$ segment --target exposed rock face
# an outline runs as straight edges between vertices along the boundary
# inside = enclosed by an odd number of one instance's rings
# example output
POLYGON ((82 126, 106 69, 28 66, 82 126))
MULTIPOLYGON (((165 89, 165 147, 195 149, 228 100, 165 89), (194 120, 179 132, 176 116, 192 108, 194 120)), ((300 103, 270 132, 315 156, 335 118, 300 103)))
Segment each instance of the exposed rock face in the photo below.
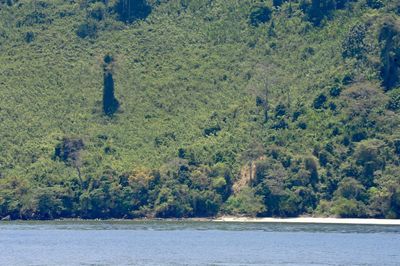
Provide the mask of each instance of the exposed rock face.
POLYGON ((257 161, 261 161, 265 159, 265 156, 260 156, 257 160, 251 161, 243 166, 240 172, 240 177, 233 185, 233 190, 234 194, 236 194, 240 192, 244 187, 248 187, 254 179, 256 174, 256 163, 257 161))

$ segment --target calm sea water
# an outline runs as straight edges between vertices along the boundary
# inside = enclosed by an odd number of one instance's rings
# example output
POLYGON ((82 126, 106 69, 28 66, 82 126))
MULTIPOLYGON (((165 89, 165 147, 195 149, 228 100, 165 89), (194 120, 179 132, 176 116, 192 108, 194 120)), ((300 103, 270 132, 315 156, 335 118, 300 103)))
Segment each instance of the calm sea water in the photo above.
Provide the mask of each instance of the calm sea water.
POLYGON ((400 265, 400 226, 394 226, 290 224, 230 223, 151 221, 147 222, 100 222, 0 222, 0 265, 400 265))

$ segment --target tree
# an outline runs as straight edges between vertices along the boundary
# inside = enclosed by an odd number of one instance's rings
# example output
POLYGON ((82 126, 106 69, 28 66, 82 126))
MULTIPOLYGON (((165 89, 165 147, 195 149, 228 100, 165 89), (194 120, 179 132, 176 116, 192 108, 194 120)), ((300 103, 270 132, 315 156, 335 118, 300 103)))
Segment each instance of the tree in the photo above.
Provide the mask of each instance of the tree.
POLYGON ((365 204, 361 202, 354 199, 348 199, 340 197, 333 202, 333 207, 332 205, 331 212, 335 215, 343 218, 358 217, 366 217, 366 209, 365 204))
POLYGON ((107 11, 106 10, 106 6, 101 2, 97 2, 90 6, 90 7, 88 11, 88 16, 98 21, 100 21, 104 19, 106 15, 107 11))
POLYGON ((381 55, 381 60, 382 64, 381 69, 381 73, 382 83, 386 91, 396 87, 400 85, 400 26, 394 21, 390 19, 390 20, 385 21, 380 31, 379 40, 382 46, 381 55))
POLYGON ((272 13, 271 9, 265 6, 258 6, 253 8, 251 13, 250 16, 250 24, 253 26, 259 26, 259 25, 269 21, 271 19, 271 15, 272 13))
POLYGON ((247 215, 254 216, 261 213, 265 212, 266 208, 263 203, 262 197, 254 194, 254 192, 250 187, 245 187, 239 192, 235 195, 231 196, 226 202, 224 209, 226 213, 231 214, 247 215))
POLYGON ((384 3, 380 0, 367 0, 367 4, 370 8, 375 9, 379 9, 383 7, 384 5, 384 3))
POLYGON ((142 19, 146 18, 150 13, 151 12, 151 8, 152 7, 147 4, 146 0, 118 0, 115 5, 115 9, 118 15, 119 20, 123 21, 127 23, 131 23, 135 21, 135 20, 142 19))
POLYGON ((192 216, 193 212, 193 208, 190 204, 192 201, 189 189, 186 185, 179 185, 171 181, 169 184, 162 187, 154 204, 154 209, 156 217, 165 218, 177 217, 179 218, 192 216))
POLYGON ((92 38, 96 38, 97 36, 98 26, 96 22, 92 19, 88 19, 88 20, 79 25, 77 30, 76 33, 80 38, 87 38, 85 37, 92 38))
POLYGON ((334 196, 338 198, 341 197, 348 199, 363 200, 367 199, 366 198, 366 194, 365 187, 358 181, 353 178, 349 177, 346 177, 340 182, 337 190, 335 191, 334 196))
POLYGON ((311 184, 315 185, 317 183, 319 176, 318 172, 318 168, 317 161, 313 158, 315 157, 307 157, 304 159, 305 169, 308 170, 310 173, 310 180, 311 184))
POLYGON ((370 187, 374 184, 374 177, 375 171, 379 170, 383 170, 385 165, 385 157, 380 155, 384 152, 385 145, 382 141, 374 139, 368 139, 370 140, 365 140, 359 143, 356 148, 354 156, 357 164, 363 167, 362 175, 360 176, 360 180, 365 186, 370 187))
POLYGON ((255 141, 251 142, 248 148, 242 153, 241 157, 244 162, 248 164, 250 182, 253 182, 254 176, 255 175, 254 171, 253 171, 255 167, 254 162, 263 156, 265 152, 265 148, 262 144, 255 141))
POLYGON ((323 107, 327 100, 327 98, 324 94, 320 94, 317 98, 314 99, 313 106, 316 109, 321 109, 323 107))
POLYGON ((379 110, 381 106, 385 106, 388 102, 388 98, 379 87, 375 84, 367 82, 360 82, 355 84, 347 89, 342 93, 341 98, 343 99, 342 104, 344 108, 344 113, 347 117, 346 122, 346 126, 348 129, 353 141, 360 141, 366 138, 372 132, 380 129, 378 122, 383 126, 384 124, 382 119, 377 119, 383 114, 379 110))
POLYGON ((57 145, 55 149, 54 156, 54 158, 58 158, 62 160, 66 165, 76 168, 81 185, 82 185, 82 180, 80 168, 82 164, 82 162, 80 158, 80 152, 84 147, 85 146, 83 140, 79 138, 63 138, 62 142, 57 145))
POLYGON ((104 59, 103 69, 104 71, 104 79, 103 100, 103 111, 107 116, 111 116, 117 111, 119 107, 119 103, 114 94, 114 83, 112 71, 113 67, 114 60, 113 59, 110 55, 106 55, 104 59))
POLYGON ((196 216, 201 216, 206 217, 215 216, 218 212, 222 201, 220 196, 214 192, 208 190, 202 191, 192 190, 191 194, 192 196, 192 200, 193 214, 196 216))
POLYGON ((320 26, 322 21, 325 17, 329 17, 328 18, 332 16, 332 12, 336 9, 336 4, 334 0, 311 0, 311 3, 307 1, 303 1, 301 5, 301 7, 305 13, 306 13, 309 20, 316 26, 320 26))
POLYGON ((35 34, 32 32, 30 31, 25 34, 25 40, 27 44, 28 42, 28 44, 34 41, 35 39, 35 34))
POLYGON ((278 7, 282 6, 284 2, 288 1, 286 0, 273 0, 272 2, 274 7, 278 7))
POLYGON ((353 57, 359 59, 361 59, 365 57, 365 53, 367 52, 368 48, 367 44, 365 40, 368 28, 369 27, 365 24, 358 24, 354 26, 353 26, 344 40, 342 44, 342 50, 343 48, 342 56, 345 58, 353 57))
POLYGON ((376 179, 377 186, 369 189, 368 192, 370 197, 369 202, 371 214, 376 217, 395 218, 400 218, 400 168, 397 166, 389 166, 391 167, 386 167, 384 171, 381 171, 376 179))

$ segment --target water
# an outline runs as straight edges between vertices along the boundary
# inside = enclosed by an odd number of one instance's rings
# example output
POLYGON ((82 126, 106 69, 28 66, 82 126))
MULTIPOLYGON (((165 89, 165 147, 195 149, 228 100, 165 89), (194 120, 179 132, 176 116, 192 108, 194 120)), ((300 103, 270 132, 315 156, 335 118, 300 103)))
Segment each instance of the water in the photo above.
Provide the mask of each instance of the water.
POLYGON ((400 265, 400 227, 396 226, 289 224, 185 222, 148 221, 134 222, 117 221, 109 222, 0 222, 0 265, 400 265))

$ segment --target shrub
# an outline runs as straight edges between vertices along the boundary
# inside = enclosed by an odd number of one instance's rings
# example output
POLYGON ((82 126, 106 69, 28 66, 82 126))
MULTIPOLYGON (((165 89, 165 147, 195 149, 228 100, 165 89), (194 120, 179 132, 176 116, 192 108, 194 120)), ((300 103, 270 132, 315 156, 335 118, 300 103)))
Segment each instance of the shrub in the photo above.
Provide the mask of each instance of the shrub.
POLYGON ((365 42, 366 33, 368 28, 365 24, 359 24, 353 27, 352 27, 350 31, 344 40, 342 44, 342 48, 343 50, 342 55, 344 58, 353 57, 359 59, 361 59, 365 54, 367 50, 367 45, 365 42))
POLYGON ((25 38, 25 42, 29 44, 29 43, 33 42, 35 38, 35 34, 33 32, 29 31, 30 32, 26 32, 25 35, 24 40, 25 38))
POLYGON ((87 37, 92 38, 96 38, 97 37, 98 27, 97 23, 94 21, 89 19, 89 20, 86 21, 79 25, 77 30, 76 33, 80 38, 85 38, 87 37))
POLYGON ((366 200, 366 194, 365 187, 358 181, 353 178, 349 177, 346 177, 340 182, 338 187, 334 194, 334 196, 338 198, 341 197, 348 199, 353 199, 362 201, 366 200))
POLYGON ((259 7, 255 7, 253 8, 249 17, 250 23, 253 26, 258 26, 261 24, 268 22, 271 18, 272 13, 271 9, 265 6, 261 6, 259 7))
POLYGON ((176 141, 176 136, 174 132, 165 132, 167 133, 163 133, 161 136, 157 136, 154 141, 156 147, 167 146, 168 146, 170 142, 176 141))
POLYGON ((45 188, 40 188, 36 189, 33 198, 34 198, 33 202, 35 203, 34 209, 32 211, 36 218, 41 219, 53 219, 59 217, 63 208, 62 204, 61 196, 59 191, 55 191, 52 187, 47 187, 45 188))
POLYGON ((287 217, 291 217, 298 216, 302 211, 302 204, 303 200, 298 194, 288 190, 285 193, 285 195, 279 203, 279 215, 282 216, 287 217))
POLYGON ((395 141, 394 139, 394 148, 395 152, 399 157, 400 155, 400 139, 396 139, 395 141))
POLYGON ((267 104, 265 99, 259 96, 257 96, 256 99, 256 106, 261 106, 263 107, 267 105, 265 104, 267 104))
POLYGON ((0 0, 0 5, 7 4, 5 5, 11 6, 17 2, 19 0, 0 0))
POLYGON ((193 213, 195 216, 206 217, 210 217, 215 216, 218 212, 222 201, 220 196, 215 193, 211 191, 196 191, 192 192, 192 199, 193 197, 192 203, 193 213))
POLYGON ((104 19, 106 14, 106 7, 103 3, 99 2, 96 2, 89 8, 88 13, 89 16, 94 19, 100 21, 104 19))
POLYGON ((384 2, 383 4, 382 0, 367 0, 367 6, 374 9, 378 9, 384 7, 384 2))
POLYGON ((390 97, 387 107, 390 110, 395 111, 400 110, 400 88, 393 90, 389 92, 388 96, 390 97))
POLYGON ((329 160, 329 154, 327 152, 323 151, 319 153, 318 157, 320 164, 320 165, 325 167, 328 164, 329 160))
POLYGON ((46 14, 36 10, 26 16, 25 17, 25 18, 17 22, 17 27, 30 26, 32 26, 36 24, 51 24, 53 20, 50 18, 48 18, 46 14))
POLYGON ((339 136, 337 135, 341 134, 340 129, 337 127, 335 127, 332 131, 332 136, 339 136))
POLYGON ((366 209, 365 204, 359 201, 353 199, 339 198, 332 203, 331 213, 335 215, 343 218, 358 217, 366 217, 366 209))
POLYGON ((354 155, 357 164, 363 167, 363 172, 361 178, 362 183, 366 186, 369 187, 373 185, 374 177, 374 173, 375 171, 383 168, 385 164, 384 158, 380 155, 383 147, 384 149, 384 144, 379 140, 369 139, 371 140, 366 140, 359 143, 356 148, 354 155))
POLYGON ((320 26, 323 19, 327 17, 328 18, 332 17, 332 12, 336 9, 336 4, 334 0, 310 0, 312 1, 303 0, 300 6, 303 11, 307 16, 308 20, 314 24, 316 26, 320 26))
POLYGON ((315 213, 319 216, 329 216, 331 208, 331 205, 332 203, 326 200, 322 199, 319 203, 315 210, 315 213))
POLYGON ((274 7, 279 7, 285 2, 287 1, 285 0, 273 0, 272 3, 274 7))
POLYGON ((287 129, 289 126, 287 122, 283 119, 280 119, 280 120, 273 125, 272 124, 272 129, 278 130, 281 129, 287 129))
POLYGON ((206 127, 203 131, 203 134, 204 136, 217 135, 218 132, 221 131, 221 127, 218 125, 214 125, 216 126, 211 126, 207 128, 206 127))
POLYGON ((182 159, 184 159, 186 156, 186 150, 183 148, 179 148, 178 151, 178 157, 182 159))
POLYGON ((350 3, 352 1, 358 1, 356 0, 336 0, 336 8, 339 9, 343 9, 347 7, 350 3))
POLYGON ((356 132, 351 135, 351 140, 354 142, 359 142, 367 138, 367 133, 363 131, 359 131, 361 132, 356 132))
POLYGON ((340 86, 335 86, 331 88, 330 91, 330 96, 335 97, 341 96, 340 95, 342 90, 340 86))
POLYGON ((286 113, 286 108, 284 104, 278 104, 275 109, 275 117, 277 117, 284 116, 286 113))
POLYGON ((76 138, 63 138, 62 142, 57 145, 54 152, 54 158, 58 158, 67 164, 70 164, 75 161, 79 160, 79 155, 80 151, 84 148, 84 143, 82 139, 76 138))
POLYGON ((317 98, 314 99, 313 106, 316 109, 321 109, 323 107, 327 100, 327 98, 324 94, 320 94, 317 98))
POLYGON ((302 52, 301 57, 304 61, 305 60, 309 58, 314 55, 315 55, 315 49, 312 47, 309 47, 305 48, 302 52))
POLYGON ((190 204, 191 200, 189 190, 186 185, 175 185, 171 188, 168 186, 164 186, 160 191, 156 200, 155 203, 154 209, 156 217, 164 218, 177 217, 177 218, 184 217, 190 217, 193 213, 193 209, 190 204))
POLYGON ((224 207, 224 211, 228 214, 235 215, 242 215, 255 216, 262 213, 266 211, 266 207, 264 205, 261 197, 255 195, 253 190, 247 187, 242 189, 239 193, 228 198, 226 202, 224 207))
POLYGON ((343 85, 349 85, 354 82, 352 81, 354 80, 352 74, 348 73, 343 77, 342 81, 343 85))
POLYGON ((303 130, 307 129, 307 123, 303 121, 298 123, 298 127, 303 130))
POLYGON ((377 108, 383 105, 384 106, 387 101, 387 97, 377 85, 366 82, 361 82, 363 83, 358 83, 345 90, 342 94, 343 99, 344 99, 343 103, 346 107, 345 112, 350 120, 355 119, 361 120, 365 125, 365 121, 368 121, 372 112, 377 108))
POLYGON ((335 111, 337 110, 337 105, 333 102, 329 102, 329 106, 330 110, 335 111))
POLYGON ((304 114, 304 110, 298 110, 294 112, 292 117, 292 121, 294 122, 297 121, 300 116, 304 114))

